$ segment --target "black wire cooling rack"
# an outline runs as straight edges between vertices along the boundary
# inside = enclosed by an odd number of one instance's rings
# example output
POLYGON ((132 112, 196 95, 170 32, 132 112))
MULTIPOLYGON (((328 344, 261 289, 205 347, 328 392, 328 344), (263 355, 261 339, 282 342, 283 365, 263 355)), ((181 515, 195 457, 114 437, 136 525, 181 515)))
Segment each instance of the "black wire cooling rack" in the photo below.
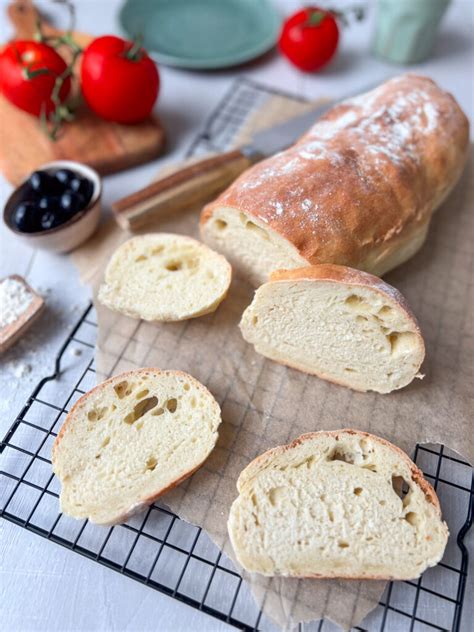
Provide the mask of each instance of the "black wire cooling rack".
MULTIPOLYGON (((77 399, 95 384, 94 353, 97 326, 93 307, 89 306, 64 343, 56 359, 54 373, 39 382, 1 443, 0 515, 16 524, 243 630, 276 630, 275 626, 261 613, 251 596, 249 589, 232 564, 211 542, 204 531, 183 521, 158 503, 127 523, 106 529, 71 519, 59 513, 58 499, 59 485, 51 471, 51 447, 68 411, 77 399)), ((473 498, 472 468, 442 446, 419 446, 415 450, 414 459, 438 492, 451 535, 443 561, 436 567, 427 571, 418 581, 394 582, 389 584, 379 605, 356 630, 385 631, 460 630, 468 566, 468 553, 464 539, 472 523, 473 498)), ((194 154, 227 148, 250 113, 275 94, 292 97, 269 89, 246 79, 235 82, 187 153, 194 154)), ((327 620, 299 626, 303 629, 328 632, 337 628, 327 620)))

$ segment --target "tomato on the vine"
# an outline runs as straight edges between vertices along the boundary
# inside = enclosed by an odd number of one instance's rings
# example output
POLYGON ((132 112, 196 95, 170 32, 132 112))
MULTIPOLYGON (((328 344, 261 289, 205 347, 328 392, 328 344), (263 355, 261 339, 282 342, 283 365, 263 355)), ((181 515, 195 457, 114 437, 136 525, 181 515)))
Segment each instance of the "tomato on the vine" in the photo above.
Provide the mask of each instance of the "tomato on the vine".
POLYGON ((83 95, 88 105, 96 114, 105 119, 121 123, 138 123, 149 116, 158 95, 159 85, 159 76, 157 68, 145 50, 133 43, 114 36, 103 36, 94 40, 84 51, 81 69, 81 82, 83 95))
MULTIPOLYGON (((43 113, 47 116, 56 109, 56 105, 51 98, 56 81, 67 69, 67 64, 54 48, 44 43, 26 40, 9 42, 0 53, 0 92, 13 104, 19 108, 36 116, 43 113)), ((61 103, 67 98, 71 88, 71 82, 70 77, 65 77, 58 94, 58 98, 61 103)))
POLYGON ((328 63, 336 51, 339 38, 339 27, 332 12, 316 7, 308 7, 290 16, 285 22, 279 40, 279 47, 282 53, 299 69, 309 72, 318 70, 328 63))

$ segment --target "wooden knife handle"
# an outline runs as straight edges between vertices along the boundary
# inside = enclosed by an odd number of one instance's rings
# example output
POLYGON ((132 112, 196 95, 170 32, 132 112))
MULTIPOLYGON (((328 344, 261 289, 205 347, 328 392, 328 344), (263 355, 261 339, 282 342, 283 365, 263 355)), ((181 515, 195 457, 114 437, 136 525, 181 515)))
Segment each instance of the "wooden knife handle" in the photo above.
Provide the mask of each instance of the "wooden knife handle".
POLYGON ((171 175, 167 176, 132 194, 115 202, 112 207, 117 221, 122 228, 133 230, 142 226, 158 217, 194 204, 203 203, 223 190, 239 175, 252 164, 262 157, 257 155, 245 156, 240 150, 236 149, 220 155, 203 159, 171 175))

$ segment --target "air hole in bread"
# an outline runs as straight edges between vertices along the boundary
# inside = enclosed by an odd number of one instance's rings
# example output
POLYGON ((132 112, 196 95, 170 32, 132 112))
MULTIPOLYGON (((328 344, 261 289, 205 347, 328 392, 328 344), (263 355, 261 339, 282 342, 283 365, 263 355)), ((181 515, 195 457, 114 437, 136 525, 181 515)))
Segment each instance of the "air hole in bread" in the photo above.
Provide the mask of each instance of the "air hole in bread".
POLYGON ((256 326, 258 322, 258 316, 253 316, 252 319, 252 325, 256 326))
POLYGON ((108 409, 107 407, 102 407, 98 409, 94 409, 88 412, 87 416, 89 421, 97 421, 102 419, 106 413, 108 409))
POLYGON ((130 425, 132 424, 148 412, 157 406, 158 400, 156 396, 145 399, 136 404, 132 412, 127 415, 124 419, 124 422, 130 425))
POLYGON ((344 303, 352 309, 355 309, 359 311, 369 311, 370 307, 366 301, 361 297, 357 295, 353 294, 345 299, 344 303))
POLYGON ((347 453, 343 451, 336 448, 336 449, 331 452, 327 457, 327 461, 340 461, 345 462, 350 464, 354 464, 354 460, 353 455, 347 453))
POLYGON ((393 309, 390 306, 386 305, 385 304, 378 312, 378 314, 381 316, 388 316, 392 313, 393 309))
POLYGON ((419 524, 419 517, 417 513, 415 512, 408 512, 405 516, 405 520, 411 525, 415 527, 419 524))
POLYGON ((328 512, 328 515, 330 522, 334 522, 334 515, 332 511, 330 509, 328 512))
POLYGON ((157 460, 156 457, 152 456, 148 458, 146 462, 146 469, 152 471, 156 468, 157 464, 157 460))
POLYGON ((192 408, 196 408, 197 402, 195 397, 193 396, 191 399, 190 404, 192 408))
POLYGON ((356 321, 361 323, 364 322, 368 322, 368 318, 364 316, 360 315, 357 315, 356 320, 356 321))
POLYGON ((353 492, 356 496, 360 496, 363 490, 361 487, 356 487, 353 492))
POLYGON ((170 413, 174 413, 176 411, 178 402, 176 398, 172 398, 166 401, 166 407, 170 413))
POLYGON ((102 448, 106 447, 110 442, 111 438, 110 436, 107 436, 103 441, 101 445, 102 448))
POLYGON ((269 501, 272 506, 275 506, 281 501, 285 494, 285 488, 283 487, 278 487, 274 488, 271 488, 268 494, 269 501))
POLYGON ((349 543, 345 541, 339 541, 338 544, 339 548, 347 548, 349 547, 349 543))
POLYGON ((172 271, 172 272, 181 270, 182 268, 182 262, 180 261, 171 261, 166 264, 165 267, 168 271, 172 271))
POLYGON ((128 387, 128 382, 126 381, 122 381, 114 386, 114 389, 119 399, 123 399, 126 396, 128 387))
POLYGON ((184 383, 183 388, 185 391, 189 391, 190 390, 190 386, 189 383, 184 383))
POLYGON ((149 394, 149 389, 144 389, 137 393, 136 398, 137 399, 141 399, 147 395, 149 394))
POLYGON ((410 486, 402 476, 394 475, 392 477, 392 487, 396 494, 403 500, 410 490, 410 486))
POLYGON ((135 260, 137 262, 139 262, 147 260, 147 257, 143 255, 139 255, 135 260))
POLYGON ((358 372, 354 369, 350 367, 346 367, 344 370, 346 372, 351 373, 355 373, 358 372))
POLYGON ((221 231, 228 227, 226 226, 228 225, 226 221, 220 219, 216 219, 218 220, 215 220, 214 225, 215 226, 217 230, 221 231))
POLYGON ((159 416, 163 414, 164 414, 164 408, 160 407, 152 411, 151 415, 155 416, 159 416))
POLYGON ((151 250, 151 254, 155 256, 159 255, 163 252, 164 248, 163 246, 156 246, 151 250))
POLYGON ((375 473, 377 472, 377 468, 376 465, 372 464, 368 464, 366 465, 362 465, 362 468, 365 469, 366 469, 375 473))
POLYGON ((253 222, 251 221, 247 221, 245 225, 246 229, 254 232, 257 233, 263 238, 268 240, 269 236, 266 230, 260 227, 253 222))
POLYGON ((398 357, 407 353, 412 350, 416 343, 416 334, 412 332, 394 332, 387 336, 387 338, 390 344, 392 356, 398 357))

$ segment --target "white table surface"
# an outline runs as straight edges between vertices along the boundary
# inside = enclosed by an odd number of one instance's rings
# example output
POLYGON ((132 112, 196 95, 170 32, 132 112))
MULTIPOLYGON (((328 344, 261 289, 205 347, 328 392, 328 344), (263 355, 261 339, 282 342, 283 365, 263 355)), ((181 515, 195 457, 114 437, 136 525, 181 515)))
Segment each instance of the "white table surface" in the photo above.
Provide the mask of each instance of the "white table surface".
MULTIPOLYGON (((177 632, 187 630, 222 631, 230 627, 200 612, 68 551, 6 521, 0 523, 0 618, 2 630, 172 630, 177 632)), ((320 96, 338 97, 403 70, 373 58, 369 53, 374 13, 373 4, 369 3, 371 9, 367 20, 344 31, 338 57, 325 71, 312 75, 300 74, 275 52, 240 69, 200 73, 161 67, 162 88, 157 109, 164 122, 170 141, 165 157, 148 164, 104 179, 104 205, 148 183, 160 165, 180 158, 212 109, 238 75, 245 75, 265 84, 312 98, 320 96)), ((21 274, 47 298, 48 313, 23 343, 3 356, 0 362, 0 436, 5 434, 38 380, 51 370, 58 349, 89 300, 89 291, 80 285, 75 269, 66 257, 33 250, 9 234, 2 225, 0 229, 0 277, 14 273, 21 274), (15 376, 15 369, 24 364, 31 366, 31 372, 20 380, 15 376)), ((430 76, 454 94, 470 119, 474 121, 473 86, 474 41, 472 37, 474 20, 474 0, 453 0, 443 23, 434 53, 430 60, 410 69, 430 76)), ((116 19, 119 0, 76 0, 77 28, 97 35, 119 31, 116 19)), ((5 14, 6 0, 0 0, 0 41, 4 41, 10 33, 5 14)), ((294 0, 274 0, 284 15, 304 4, 294 0)), ((0 203, 4 201, 11 188, 0 175, 0 203)), ((472 612, 466 603, 462 627, 467 631, 472 612)), ((43 0, 40 4, 59 17, 62 10, 43 0)))

